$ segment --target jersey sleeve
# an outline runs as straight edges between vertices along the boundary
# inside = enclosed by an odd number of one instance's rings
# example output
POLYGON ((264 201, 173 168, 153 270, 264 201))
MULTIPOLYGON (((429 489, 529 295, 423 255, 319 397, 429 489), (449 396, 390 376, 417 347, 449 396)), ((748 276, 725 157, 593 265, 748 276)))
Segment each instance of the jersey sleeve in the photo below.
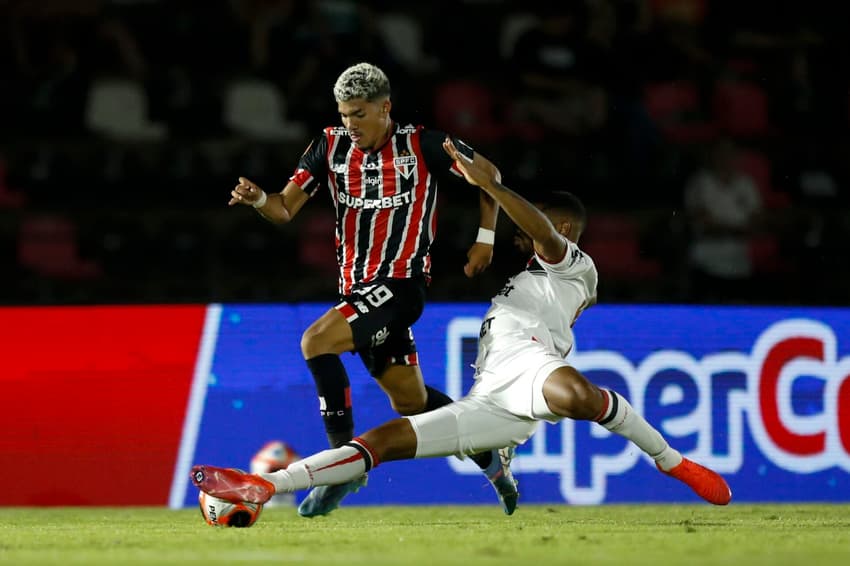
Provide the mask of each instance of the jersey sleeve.
POLYGON ((535 257, 542 268, 548 273, 561 279, 573 279, 578 278, 589 271, 595 271, 595 266, 591 258, 584 252, 573 242, 565 238, 566 246, 563 257, 554 262, 547 261, 535 251, 535 257))
POLYGON ((300 158, 297 167, 295 171, 289 180, 295 183, 311 197, 315 194, 318 189, 323 186, 323 180, 327 178, 328 173, 327 158, 327 150, 328 146, 327 135, 323 135, 315 137, 300 158))
MULTIPOLYGON (((442 144, 446 137, 447 133, 437 130, 422 129, 420 141, 424 158, 428 167, 431 172, 439 177, 445 176, 448 171, 458 177, 463 176, 453 159, 443 149, 442 144)), ((465 142, 457 137, 451 136, 451 138, 459 152, 470 159, 472 159, 474 154, 474 149, 465 142)))
MULTIPOLYGON (((573 242, 566 240, 567 246, 563 257, 558 262, 548 262, 535 252, 537 262, 549 276, 576 285, 582 290, 583 296, 582 306, 575 315, 576 318, 583 309, 597 302, 597 294, 598 274, 593 260, 573 242)), ((576 322, 574 317, 572 323, 576 322)))

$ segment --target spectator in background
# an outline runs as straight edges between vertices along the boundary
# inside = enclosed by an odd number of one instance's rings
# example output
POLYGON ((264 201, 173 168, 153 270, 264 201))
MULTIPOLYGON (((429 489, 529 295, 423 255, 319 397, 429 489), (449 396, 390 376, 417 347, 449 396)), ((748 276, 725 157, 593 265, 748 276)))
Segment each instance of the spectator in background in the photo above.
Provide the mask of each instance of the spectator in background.
POLYGON ((263 76, 274 76, 277 71, 274 65, 282 62, 273 57, 272 45, 278 32, 293 33, 295 29, 286 29, 292 20, 295 6, 293 0, 236 0, 231 3, 235 25, 234 36, 239 39, 230 46, 238 54, 238 72, 263 76))
POLYGON ((597 169, 598 183, 591 180, 586 185, 602 184, 608 191, 602 196, 599 191, 592 192, 601 197, 600 201, 615 201, 628 208, 638 202, 648 203, 661 198, 660 191, 640 193, 631 189, 637 183, 657 184, 652 182, 652 168, 658 148, 658 136, 643 99, 643 93, 647 72, 652 63, 652 57, 647 54, 648 43, 647 38, 652 22, 650 6, 645 0, 588 0, 587 40, 594 48, 599 84, 605 88, 607 96, 606 125, 592 140, 582 140, 582 146, 588 148, 590 154, 606 158, 597 169))
POLYGON ((606 85, 610 60, 598 45, 588 40, 586 33, 588 13, 585 3, 577 0, 558 3, 534 3, 534 10, 540 21, 518 36, 510 62, 510 70, 515 82, 513 95, 512 122, 517 132, 541 131, 533 136, 543 143, 526 144, 518 154, 519 159, 509 167, 529 186, 543 186, 562 183, 566 177, 572 182, 583 185, 593 184, 601 180, 593 177, 611 171, 606 161, 610 148, 606 143, 610 100, 606 85))
POLYGON ((542 5, 539 24, 523 33, 517 40, 512 61, 513 72, 520 78, 516 105, 519 119, 539 124, 555 134, 579 136, 602 127, 607 120, 607 95, 601 80, 604 65, 599 64, 604 60, 598 49, 585 38, 586 10, 582 2, 572 1, 563 3, 542 5))
POLYGON ((295 2, 291 0, 232 0, 233 19, 236 25, 237 42, 234 72, 238 74, 250 74, 278 81, 283 92, 290 98, 310 95, 306 90, 309 85, 315 85, 322 76, 320 67, 322 50, 326 49, 323 34, 317 24, 312 2, 295 2))
POLYGON ((10 76, 5 76, 16 88, 4 88, 4 98, 8 97, 14 107, 3 127, 24 133, 51 134, 65 134, 82 131, 84 102, 91 70, 86 68, 84 44, 92 35, 91 20, 96 14, 96 5, 92 2, 65 2, 62 7, 37 3, 13 2, 8 9, 5 35, 11 49, 13 66, 10 76))
POLYGON ((100 76, 120 76, 141 80, 145 78, 148 68, 145 56, 136 37, 128 27, 118 11, 98 0, 69 0, 65 2, 15 2, 8 9, 8 41, 13 52, 13 59, 18 80, 13 80, 19 91, 26 95, 15 101, 21 105, 13 118, 23 123, 27 133, 36 132, 61 136, 82 133, 85 106, 91 81, 100 76))
POLYGON ((332 0, 310 0, 298 3, 300 25, 290 42, 299 49, 296 56, 283 50, 279 53, 295 71, 282 85, 289 98, 291 112, 310 128, 321 129, 327 122, 327 109, 323 98, 315 96, 315 92, 325 89, 326 85, 335 81, 335 69, 365 60, 373 62, 394 78, 394 96, 396 100, 418 96, 422 89, 412 88, 410 71, 399 63, 379 32, 377 21, 379 15, 376 1, 332 0))
POLYGON ((687 256, 692 299, 701 302, 724 302, 730 299, 747 299, 750 295, 748 287, 754 271, 749 250, 750 238, 759 226, 762 209, 762 200, 754 180, 736 168, 736 146, 730 139, 720 139, 710 149, 708 163, 696 172, 687 183, 684 194, 684 205, 693 230, 687 256))
POLYGON ((715 55, 709 47, 706 26, 707 8, 705 0, 647 0, 652 26, 646 62, 647 72, 653 80, 671 80, 687 78, 692 80, 710 82, 716 72, 718 64, 715 55))

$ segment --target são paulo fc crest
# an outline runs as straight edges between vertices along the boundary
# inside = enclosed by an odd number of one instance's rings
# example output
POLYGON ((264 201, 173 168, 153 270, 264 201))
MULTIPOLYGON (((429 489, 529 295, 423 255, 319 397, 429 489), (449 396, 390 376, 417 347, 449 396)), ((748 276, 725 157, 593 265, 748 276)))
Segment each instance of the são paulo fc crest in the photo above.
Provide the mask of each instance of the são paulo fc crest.
POLYGON ((407 151, 403 151, 399 157, 394 158, 394 167, 405 179, 409 178, 413 173, 417 165, 417 157, 414 155, 410 155, 407 151))

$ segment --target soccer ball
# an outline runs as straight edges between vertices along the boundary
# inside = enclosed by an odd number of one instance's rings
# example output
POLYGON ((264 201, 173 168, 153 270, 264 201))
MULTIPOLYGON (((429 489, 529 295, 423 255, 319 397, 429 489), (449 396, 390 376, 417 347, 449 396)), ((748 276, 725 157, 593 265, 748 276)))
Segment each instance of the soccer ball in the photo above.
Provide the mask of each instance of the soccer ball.
MULTIPOLYGON (((285 468, 300 459, 297 453, 286 443, 282 441, 276 440, 266 443, 253 457, 250 463, 250 467, 251 473, 271 473, 285 468)), ((276 506, 293 506, 295 503, 295 494, 291 493, 280 493, 275 495, 264 504, 269 507, 276 506)))
POLYGON ((251 473, 268 472, 273 472, 284 468, 300 459, 298 455, 288 444, 282 441, 270 441, 263 446, 253 457, 251 461, 251 473))
POLYGON ((234 527, 242 528, 252 526, 260 516, 264 505, 246 502, 234 503, 214 497, 202 491, 199 494, 199 505, 201 513, 206 523, 211 526, 234 527))

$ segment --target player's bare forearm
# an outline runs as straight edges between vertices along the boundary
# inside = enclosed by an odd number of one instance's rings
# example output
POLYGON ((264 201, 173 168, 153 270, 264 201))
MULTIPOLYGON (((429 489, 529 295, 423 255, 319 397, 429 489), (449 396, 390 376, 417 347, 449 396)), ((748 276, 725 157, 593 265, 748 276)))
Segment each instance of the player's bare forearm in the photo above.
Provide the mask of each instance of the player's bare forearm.
MULTIPOLYGON (((481 190, 479 199, 480 215, 480 219, 479 226, 486 229, 495 230, 497 222, 499 209, 499 205, 490 195, 481 190)), ((501 173, 497 166, 481 154, 476 152, 473 157, 473 165, 486 172, 487 175, 501 182, 501 173)))
MULTIPOLYGON (((489 266, 492 261, 493 253, 493 243, 476 241, 467 253, 468 262, 464 267, 464 271, 467 277, 473 277, 481 273, 489 266)), ((484 191, 479 191, 480 213, 479 227, 495 231, 499 207, 494 198, 484 191)))
POLYGON ((262 218, 274 224, 283 224, 288 222, 293 218, 284 205, 283 196, 279 193, 267 195, 267 201, 263 206, 256 209, 262 218))
POLYGON ((480 217, 479 226, 486 229, 495 230, 499 209, 499 205, 493 197, 485 191, 480 191, 479 196, 480 217))
POLYGON ((558 232, 546 215, 534 205, 518 194, 493 178, 481 184, 481 189, 492 196, 495 200, 521 230, 527 234, 535 243, 535 247, 546 259, 556 259, 562 257, 566 244, 563 237, 558 232))
POLYGON ((477 152, 474 152, 472 163, 476 168, 479 168, 489 176, 500 182, 501 182, 502 178, 501 172, 495 164, 483 155, 477 152))
POLYGON ((480 187, 482 191, 490 195, 518 226, 523 231, 534 240, 536 249, 547 259, 554 259, 562 257, 566 245, 565 240, 558 232, 546 216, 532 204, 518 194, 501 184, 501 176, 497 168, 486 160, 470 159, 458 152, 451 139, 447 138, 443 144, 444 149, 454 160, 461 172, 469 183, 480 187))
POLYGON ((269 194, 264 191, 257 185, 244 177, 240 177, 239 182, 231 193, 231 198, 228 204, 232 206, 238 204, 253 206, 263 218, 275 224, 281 224, 290 222, 309 197, 298 185, 291 181, 287 185, 282 192, 269 194))

